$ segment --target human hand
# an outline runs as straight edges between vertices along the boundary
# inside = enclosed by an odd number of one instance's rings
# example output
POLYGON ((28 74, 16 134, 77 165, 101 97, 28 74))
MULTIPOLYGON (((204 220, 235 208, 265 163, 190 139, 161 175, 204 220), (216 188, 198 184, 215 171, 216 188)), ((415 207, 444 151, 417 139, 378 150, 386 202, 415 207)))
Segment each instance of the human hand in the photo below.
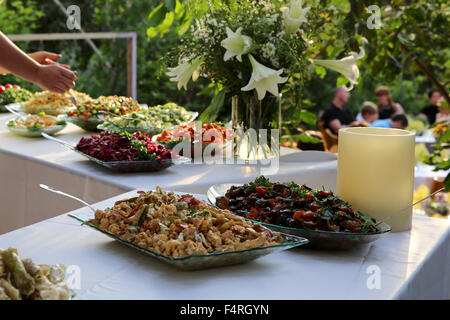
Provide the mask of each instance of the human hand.
POLYGON ((349 127, 367 127, 370 125, 367 122, 363 121, 355 121, 351 122, 348 126, 349 127))
POLYGON ((77 72, 73 72, 68 69, 63 67, 56 63, 45 65, 40 65, 37 73, 35 83, 39 85, 43 89, 62 94, 75 86, 75 81, 77 76, 77 72))
POLYGON ((31 58, 40 64, 44 65, 57 64, 67 69, 70 69, 70 66, 64 64, 56 63, 55 61, 59 60, 62 56, 63 55, 53 53, 51 52, 43 51, 40 51, 29 54, 31 58))

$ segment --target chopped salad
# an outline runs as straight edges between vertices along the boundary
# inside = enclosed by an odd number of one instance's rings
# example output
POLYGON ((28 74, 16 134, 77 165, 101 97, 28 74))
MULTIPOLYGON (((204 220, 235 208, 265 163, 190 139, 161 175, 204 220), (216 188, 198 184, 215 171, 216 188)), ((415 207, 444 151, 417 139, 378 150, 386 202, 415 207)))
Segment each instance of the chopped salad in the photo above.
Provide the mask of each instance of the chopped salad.
POLYGON ((115 124, 107 122, 103 124, 104 127, 111 128, 113 131, 116 126, 127 128, 145 129, 151 128, 159 134, 164 128, 176 126, 191 120, 191 116, 186 109, 174 103, 166 103, 168 104, 151 107, 147 109, 135 112, 132 112, 123 117, 116 117, 109 120, 115 124))
POLYGON ((73 95, 78 105, 91 98, 88 95, 71 89, 64 94, 60 94, 47 91, 37 92, 27 101, 22 104, 22 106, 26 111, 27 113, 36 114, 40 112, 44 111, 48 114, 56 115, 67 112, 66 111, 74 106, 70 99, 73 95))
POLYGON ((124 115, 141 110, 139 103, 130 97, 120 96, 114 95, 116 96, 101 96, 96 99, 88 99, 79 104, 79 108, 71 110, 67 113, 69 117, 90 118, 97 118, 100 111, 105 111, 104 117, 108 118, 115 115, 124 115))
POLYGON ((190 122, 190 123, 183 125, 178 126, 177 128, 171 131, 164 130, 160 135, 156 138, 158 142, 166 142, 179 141, 185 138, 188 138, 192 141, 199 139, 201 139, 202 144, 223 143, 232 139, 232 133, 231 129, 226 128, 219 123, 207 123, 201 124, 200 129, 195 122, 190 122))
POLYGON ((24 118, 19 117, 15 119, 8 122, 8 127, 33 129, 49 127, 59 125, 66 125, 65 121, 52 116, 46 115, 43 111, 37 115, 30 115, 24 118))
POLYGON ((156 160, 160 162, 171 159, 171 151, 164 147, 164 146, 151 141, 151 138, 141 132, 137 132, 132 134, 126 132, 114 133, 106 131, 103 131, 98 134, 93 135, 89 138, 81 138, 75 149, 97 159, 105 162, 122 161, 133 161, 156 160))
POLYGON ((226 192, 225 196, 216 198, 216 204, 219 208, 228 209, 234 213, 252 220, 285 227, 314 230, 337 232, 370 233, 379 231, 376 226, 376 222, 373 218, 365 216, 359 212, 353 210, 350 204, 340 199, 331 192, 323 190, 310 188, 305 185, 301 186, 293 182, 284 184, 270 181, 262 175, 251 183, 240 186, 233 186, 226 192))
POLYGON ((137 197, 116 202, 113 207, 102 210, 96 210, 94 219, 88 221, 97 227, 115 235, 126 241, 170 258, 178 258, 197 255, 202 255, 275 245, 284 241, 281 235, 270 231, 258 224, 253 223, 233 214, 227 210, 218 209, 199 200, 190 195, 177 195, 172 192, 165 192, 158 186, 155 191, 138 191, 137 197))
POLYGON ((0 105, 6 105, 14 103, 22 102, 26 101, 32 97, 33 95, 31 92, 25 89, 21 88, 17 86, 18 87, 11 87, 4 90, 0 92, 0 105))

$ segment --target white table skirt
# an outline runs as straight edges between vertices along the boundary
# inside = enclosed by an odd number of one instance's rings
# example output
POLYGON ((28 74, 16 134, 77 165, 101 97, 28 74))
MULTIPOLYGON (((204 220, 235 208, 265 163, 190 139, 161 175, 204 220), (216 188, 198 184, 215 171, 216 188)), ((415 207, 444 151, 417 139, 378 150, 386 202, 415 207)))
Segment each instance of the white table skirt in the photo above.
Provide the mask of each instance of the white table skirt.
MULTIPOLYGON (((0 236, 0 248, 17 247, 22 257, 29 257, 39 263, 61 263, 79 266, 81 273, 81 286, 75 299, 266 299, 444 299, 449 297, 450 279, 450 234, 449 221, 418 216, 414 216, 412 230, 408 232, 388 234, 371 244, 347 251, 318 251, 300 247, 266 256, 247 264, 197 271, 181 271, 141 252, 117 242, 69 217, 65 214, 0 236), (369 289, 367 283, 371 266, 380 270, 380 288, 369 289)), ((130 196, 133 192, 95 204, 96 209, 114 205, 114 201, 130 196)))

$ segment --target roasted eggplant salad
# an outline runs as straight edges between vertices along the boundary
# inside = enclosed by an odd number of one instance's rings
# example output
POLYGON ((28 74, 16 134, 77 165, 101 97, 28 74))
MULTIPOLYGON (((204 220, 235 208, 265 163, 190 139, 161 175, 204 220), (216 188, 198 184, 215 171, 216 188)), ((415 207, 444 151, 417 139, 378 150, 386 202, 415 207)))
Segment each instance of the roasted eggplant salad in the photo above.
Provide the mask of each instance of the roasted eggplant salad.
POLYGON ((227 209, 238 215, 242 216, 248 219, 284 227, 335 232, 368 233, 378 232, 375 220, 352 209, 350 204, 340 199, 331 192, 310 188, 305 185, 301 186, 293 182, 283 184, 269 181, 266 177, 262 176, 247 184, 240 186, 233 186, 227 190, 225 196, 216 198, 216 205, 222 209, 227 209))

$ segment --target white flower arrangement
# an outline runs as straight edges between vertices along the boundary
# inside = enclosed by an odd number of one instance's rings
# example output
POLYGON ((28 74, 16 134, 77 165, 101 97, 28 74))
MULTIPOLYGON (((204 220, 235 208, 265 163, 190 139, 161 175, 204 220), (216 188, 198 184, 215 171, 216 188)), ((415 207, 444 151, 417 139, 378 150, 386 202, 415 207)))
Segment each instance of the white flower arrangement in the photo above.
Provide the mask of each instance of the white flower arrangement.
POLYGON ((168 76, 178 84, 178 88, 186 88, 190 79, 196 80, 200 74, 205 74, 213 82, 221 85, 232 95, 245 91, 256 90, 258 99, 263 100, 268 92, 277 97, 282 86, 306 74, 311 63, 323 66, 341 73, 350 81, 350 90, 360 77, 356 61, 364 56, 364 50, 359 54, 351 52, 349 57, 338 60, 313 59, 320 44, 320 39, 310 21, 317 21, 321 12, 314 4, 313 0, 279 0, 275 1, 265 0, 235 0, 236 6, 232 7, 212 3, 209 13, 196 20, 183 36, 183 41, 171 56, 173 61, 181 62, 176 68, 169 68, 168 76))

